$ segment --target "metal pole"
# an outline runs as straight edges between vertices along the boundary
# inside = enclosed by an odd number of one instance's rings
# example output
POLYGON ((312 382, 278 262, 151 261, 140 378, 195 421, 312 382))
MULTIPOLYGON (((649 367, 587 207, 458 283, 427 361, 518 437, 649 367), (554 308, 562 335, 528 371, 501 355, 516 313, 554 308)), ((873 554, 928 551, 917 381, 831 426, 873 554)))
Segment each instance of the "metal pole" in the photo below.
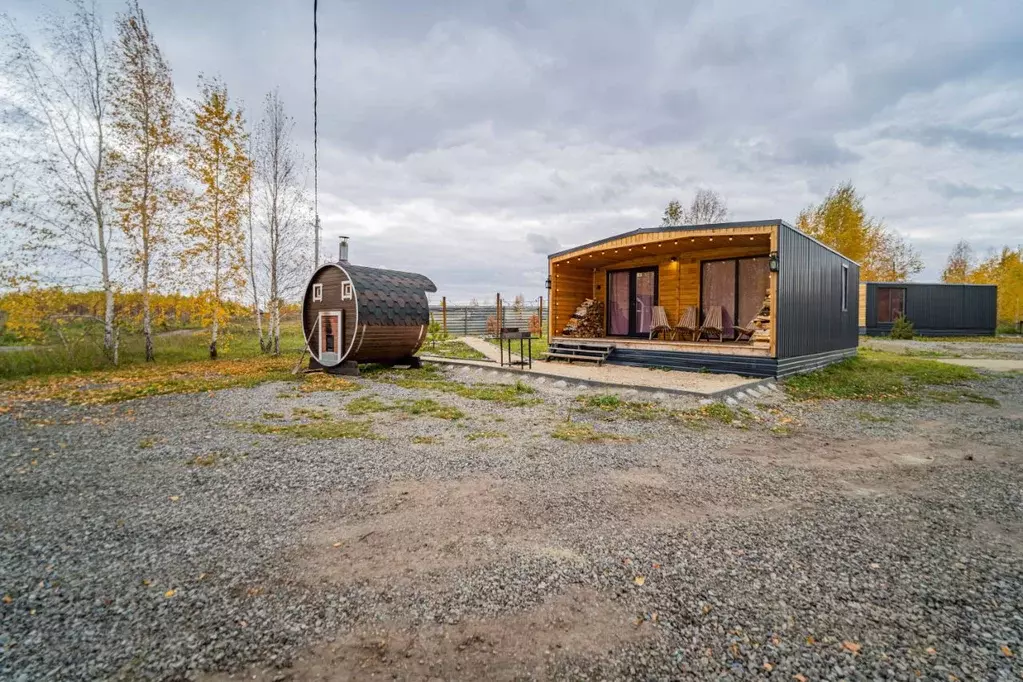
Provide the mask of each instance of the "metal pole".
POLYGON ((442 313, 442 323, 443 333, 446 334, 448 330, 447 325, 447 317, 446 296, 444 296, 441 301, 442 313))

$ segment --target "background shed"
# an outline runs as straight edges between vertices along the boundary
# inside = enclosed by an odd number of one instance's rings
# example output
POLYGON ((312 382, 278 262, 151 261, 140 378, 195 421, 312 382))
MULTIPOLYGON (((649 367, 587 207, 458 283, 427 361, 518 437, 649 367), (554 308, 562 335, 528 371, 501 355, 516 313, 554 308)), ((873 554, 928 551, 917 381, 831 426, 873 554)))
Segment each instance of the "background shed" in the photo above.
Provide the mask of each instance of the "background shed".
POLYGON ((922 336, 959 336, 994 335, 997 327, 997 286, 976 284, 919 283, 898 282, 866 282, 861 284, 859 323, 860 332, 867 335, 887 335, 900 312, 913 324, 915 333, 922 336))

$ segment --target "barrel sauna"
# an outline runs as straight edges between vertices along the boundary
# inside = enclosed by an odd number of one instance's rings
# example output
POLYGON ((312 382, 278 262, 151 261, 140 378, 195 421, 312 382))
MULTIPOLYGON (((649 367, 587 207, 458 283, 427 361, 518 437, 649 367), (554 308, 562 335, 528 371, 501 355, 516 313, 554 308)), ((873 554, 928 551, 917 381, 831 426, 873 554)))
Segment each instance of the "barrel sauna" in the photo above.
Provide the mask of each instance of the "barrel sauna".
POLYGON ((345 374, 357 373, 357 363, 408 364, 418 366, 418 359, 414 357, 425 339, 429 318, 429 310, 426 292, 437 292, 436 286, 430 279, 420 274, 353 265, 342 261, 319 266, 309 281, 303 299, 302 318, 307 347, 311 355, 310 368, 345 374))

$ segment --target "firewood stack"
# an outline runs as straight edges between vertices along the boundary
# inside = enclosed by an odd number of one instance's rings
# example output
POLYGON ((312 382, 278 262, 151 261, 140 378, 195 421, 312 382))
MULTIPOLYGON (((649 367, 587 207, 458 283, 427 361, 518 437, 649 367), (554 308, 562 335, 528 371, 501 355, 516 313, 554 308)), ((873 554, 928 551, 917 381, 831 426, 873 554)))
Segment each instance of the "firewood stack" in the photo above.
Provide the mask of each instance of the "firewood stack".
POLYGON ((575 311, 563 330, 563 334, 567 336, 588 337, 603 337, 604 308, 602 303, 593 299, 586 299, 575 311))
POLYGON ((753 323, 755 330, 751 338, 751 343, 754 348, 770 349, 770 299, 769 294, 764 300, 761 310, 758 315, 754 318, 753 323))

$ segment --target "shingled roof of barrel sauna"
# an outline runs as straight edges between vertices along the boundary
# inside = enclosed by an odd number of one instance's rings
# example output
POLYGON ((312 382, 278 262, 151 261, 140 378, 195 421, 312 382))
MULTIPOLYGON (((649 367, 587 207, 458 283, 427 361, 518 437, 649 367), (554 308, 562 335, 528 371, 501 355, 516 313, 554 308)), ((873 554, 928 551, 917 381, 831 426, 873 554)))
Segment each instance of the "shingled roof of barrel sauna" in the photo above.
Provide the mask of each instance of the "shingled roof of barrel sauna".
POLYGON ((414 356, 424 341, 429 320, 427 292, 436 292, 437 288, 431 280, 421 274, 354 265, 347 262, 325 264, 317 269, 308 283, 303 300, 302 316, 303 330, 311 357, 310 368, 331 370, 344 364, 350 367, 355 363, 416 364, 414 356))

